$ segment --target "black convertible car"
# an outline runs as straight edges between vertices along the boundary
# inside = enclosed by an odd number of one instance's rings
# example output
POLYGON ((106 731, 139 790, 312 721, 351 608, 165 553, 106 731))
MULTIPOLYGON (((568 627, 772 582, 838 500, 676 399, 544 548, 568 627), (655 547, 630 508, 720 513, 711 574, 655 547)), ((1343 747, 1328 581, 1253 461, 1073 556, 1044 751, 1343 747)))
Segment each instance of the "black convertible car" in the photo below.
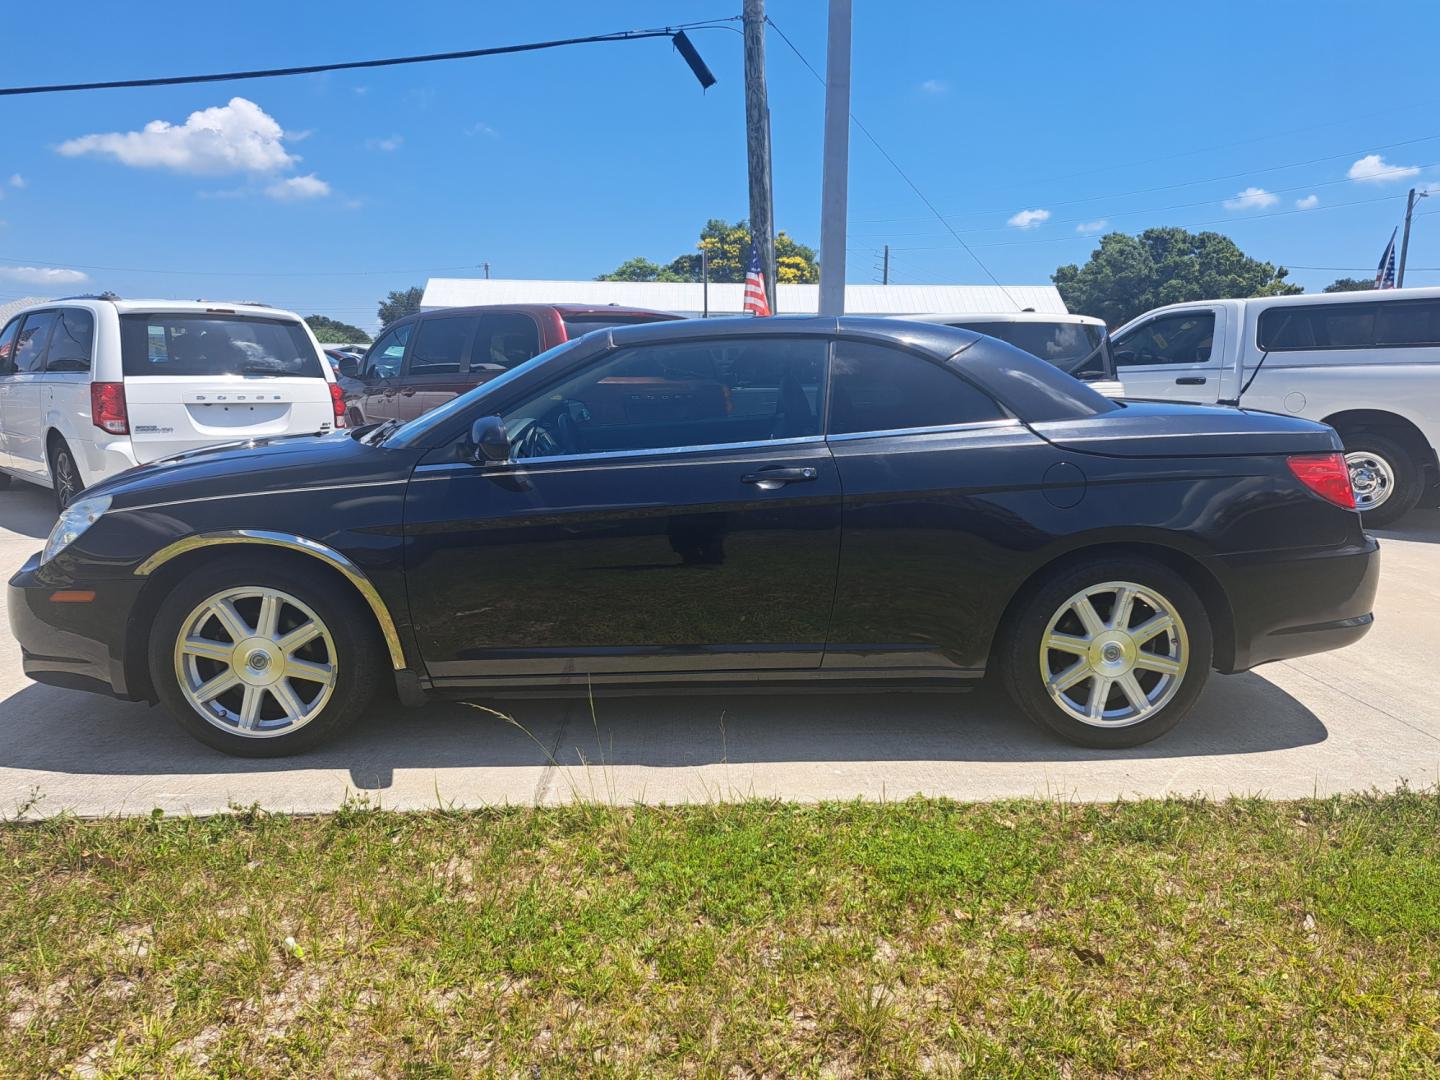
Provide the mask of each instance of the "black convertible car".
POLYGON ((1134 746, 1168 730, 1190 709, 1212 667, 1225 672, 1352 643, 1370 628, 1378 547, 1362 530, 1335 432, 1307 421, 1215 407, 1113 402, 1023 351, 967 331, 912 322, 804 317, 673 322, 598 331, 554 349, 410 423, 194 451, 117 476, 85 492, 10 584, 9 613, 32 679, 164 703, 192 735, 231 754, 276 755, 304 748, 350 724, 386 679, 408 704, 438 694, 813 682, 930 686, 997 673, 1023 712, 1065 738, 1094 747, 1134 746))

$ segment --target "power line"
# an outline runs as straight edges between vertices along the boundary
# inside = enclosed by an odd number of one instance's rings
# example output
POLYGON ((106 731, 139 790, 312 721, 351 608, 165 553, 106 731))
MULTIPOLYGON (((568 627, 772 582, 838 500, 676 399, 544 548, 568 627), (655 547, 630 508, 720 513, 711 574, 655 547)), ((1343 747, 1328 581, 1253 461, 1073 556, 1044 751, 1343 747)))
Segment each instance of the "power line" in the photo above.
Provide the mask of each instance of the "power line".
MULTIPOLYGON (((1024 307, 1016 300, 982 260, 974 252, 956 230, 952 228, 941 213, 858 118, 851 111, 848 118, 885 159, 905 183, 969 256, 1002 292, 1019 311, 1024 307)), ((766 22, 775 29, 784 42, 823 87, 826 81, 772 18, 766 16, 766 22)))
POLYGON ((31 95, 93 90, 163 86, 281 77, 337 71, 375 68, 446 61, 529 52, 573 45, 668 37, 673 39, 685 29, 721 25, 735 18, 700 21, 661 28, 615 32, 597 35, 477 49, 356 61, 181 76, 0 88, 0 96, 31 95))
POLYGON ((353 271, 257 272, 228 270, 162 269, 67 263, 48 260, 4 255, 0 255, 0 262, 21 265, 36 265, 54 268, 88 270, 119 273, 270 278, 375 276, 413 274, 428 274, 444 271, 476 269, 480 264, 467 264, 439 267, 353 271))

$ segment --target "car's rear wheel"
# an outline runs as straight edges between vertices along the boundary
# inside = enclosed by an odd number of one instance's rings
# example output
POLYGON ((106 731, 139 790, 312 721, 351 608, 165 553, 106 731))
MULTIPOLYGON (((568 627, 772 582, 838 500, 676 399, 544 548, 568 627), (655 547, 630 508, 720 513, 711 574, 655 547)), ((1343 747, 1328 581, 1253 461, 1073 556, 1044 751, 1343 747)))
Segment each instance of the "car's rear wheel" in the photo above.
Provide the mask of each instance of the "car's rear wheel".
POLYGON ((1424 483, 1422 472, 1404 447, 1383 435, 1363 431, 1344 435, 1345 456, 1357 507, 1362 513, 1364 524, 1368 527, 1382 527, 1397 521, 1415 507, 1423 493, 1424 483))
POLYGON ((79 495, 85 487, 72 453, 64 439, 57 436, 50 450, 50 463, 53 489, 59 510, 65 510, 79 495))
POLYGON ((1212 633, 1203 603, 1182 576, 1162 564, 1142 559, 1101 558, 1060 571, 1029 592, 1005 627, 1001 651, 1003 679, 1010 697, 1026 715, 1045 728, 1078 745, 1102 748, 1128 747, 1148 742, 1174 727, 1192 707, 1203 686, 1212 663, 1212 633))
POLYGON ((355 719, 373 698, 385 660, 369 613, 359 599, 342 586, 278 563, 244 559, 210 566, 186 578, 165 598, 155 619, 150 646, 150 671, 158 696, 188 734, 217 749, 239 756, 271 757, 300 752, 332 736, 355 719))

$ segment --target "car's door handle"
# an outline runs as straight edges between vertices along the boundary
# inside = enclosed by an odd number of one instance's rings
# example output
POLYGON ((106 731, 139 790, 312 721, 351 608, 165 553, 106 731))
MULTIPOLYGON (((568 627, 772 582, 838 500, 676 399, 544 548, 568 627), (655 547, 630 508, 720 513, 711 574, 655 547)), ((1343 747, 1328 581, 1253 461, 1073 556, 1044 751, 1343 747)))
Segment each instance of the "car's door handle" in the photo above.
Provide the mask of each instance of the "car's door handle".
POLYGON ((414 395, 417 391, 412 387, 408 387, 400 391, 401 396, 409 397, 414 395))
POLYGON ((1207 377, 1179 377, 1174 381, 1178 385, 1205 385, 1207 381, 1207 377))
POLYGON ((753 484, 764 490, 774 490, 788 483, 814 481, 818 476, 818 471, 812 467, 777 467, 743 475, 740 479, 742 483, 753 484))

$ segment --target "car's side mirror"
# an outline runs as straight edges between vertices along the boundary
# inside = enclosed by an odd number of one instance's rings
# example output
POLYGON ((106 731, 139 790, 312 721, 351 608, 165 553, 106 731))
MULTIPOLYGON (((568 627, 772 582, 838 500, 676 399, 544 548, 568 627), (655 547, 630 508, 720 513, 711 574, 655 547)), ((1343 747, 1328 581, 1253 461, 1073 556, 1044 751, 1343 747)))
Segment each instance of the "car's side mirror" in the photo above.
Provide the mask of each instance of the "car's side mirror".
POLYGON ((354 357, 342 357, 338 363, 338 373, 348 378, 358 378, 360 367, 360 363, 358 359, 354 357))
POLYGON ((476 419, 471 429, 470 440, 476 461, 489 464, 501 464, 510 462, 511 444, 502 419, 497 414, 476 419))

